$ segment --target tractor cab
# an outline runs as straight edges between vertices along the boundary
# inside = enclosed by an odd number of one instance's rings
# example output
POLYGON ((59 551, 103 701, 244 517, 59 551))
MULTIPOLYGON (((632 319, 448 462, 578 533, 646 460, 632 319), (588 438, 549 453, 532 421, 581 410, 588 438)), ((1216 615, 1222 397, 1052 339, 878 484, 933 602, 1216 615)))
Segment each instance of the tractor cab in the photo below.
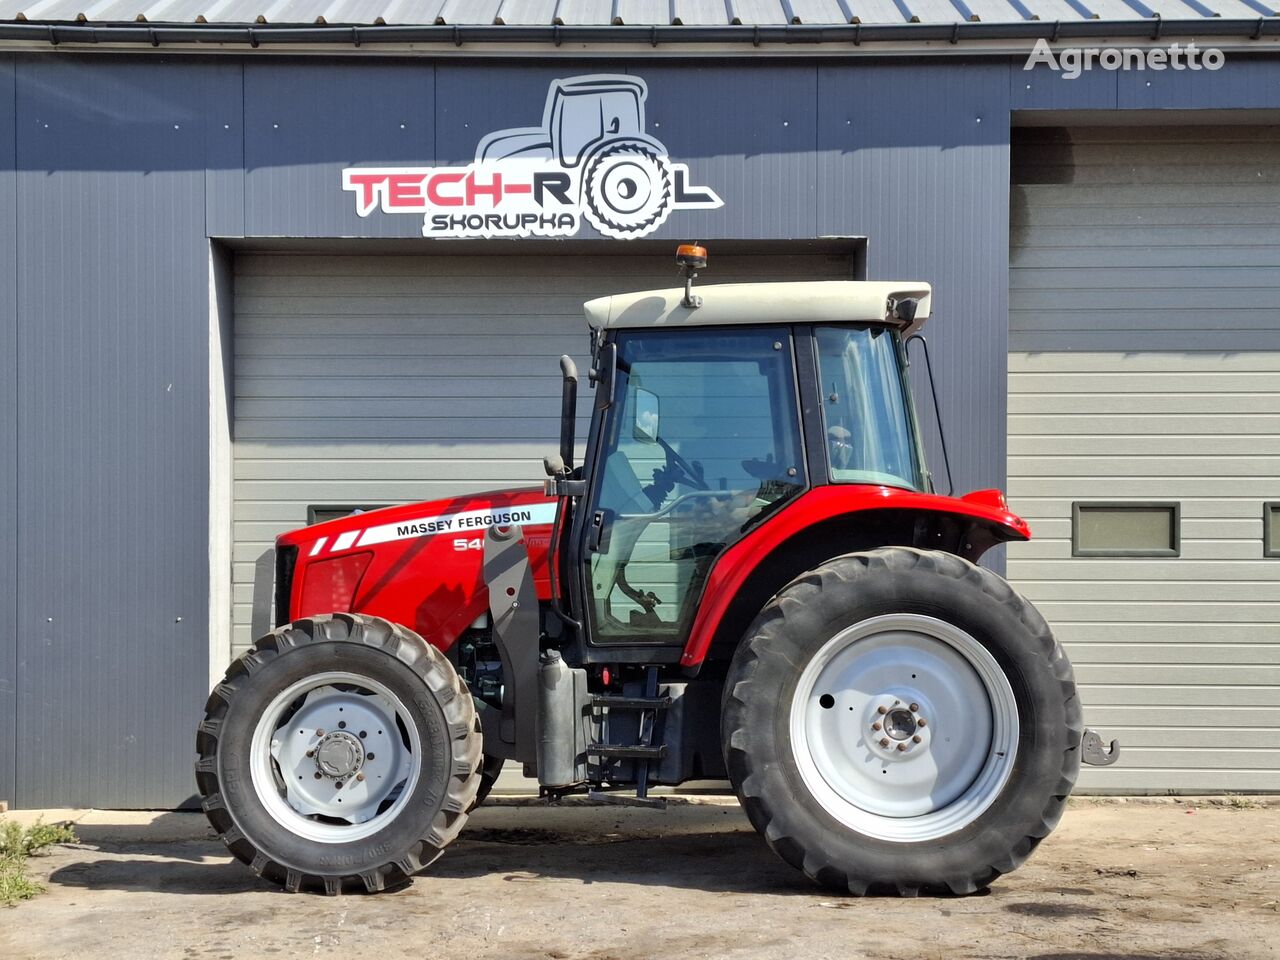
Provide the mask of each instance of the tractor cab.
POLYGON ((567 554, 568 594, 588 647, 682 650, 688 642, 710 572, 721 554, 809 490, 833 484, 932 493, 906 377, 905 341, 928 317, 930 293, 927 283, 816 282, 748 284, 664 290, 597 299, 584 307, 594 346, 595 413, 582 467, 572 469, 573 419, 565 420, 561 459, 550 462, 549 493, 569 494, 573 517, 567 554))

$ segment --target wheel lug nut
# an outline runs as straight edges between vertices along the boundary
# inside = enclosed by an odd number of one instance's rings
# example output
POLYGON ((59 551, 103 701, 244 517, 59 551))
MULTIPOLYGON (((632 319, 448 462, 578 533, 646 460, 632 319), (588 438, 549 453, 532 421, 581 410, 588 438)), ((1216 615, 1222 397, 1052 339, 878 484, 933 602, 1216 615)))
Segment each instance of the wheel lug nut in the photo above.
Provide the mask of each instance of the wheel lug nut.
POLYGON ((919 727, 926 727, 926 721, 924 718, 920 718, 917 722, 919 727))
POLYGON ((887 714, 888 711, 886 707, 882 706, 877 708, 877 713, 881 715, 887 714))
POLYGON ((885 747, 889 747, 889 742, 888 738, 882 738, 879 742, 880 746, 885 747))
POLYGON ((318 728, 316 731, 316 736, 323 737, 325 734, 325 730, 322 728, 318 728))
POLYGON ((911 740, 915 743, 919 743, 922 742, 922 738, 918 735, 914 735, 911 740))
POLYGON ((919 704, 914 702, 910 704, 909 709, 913 712, 919 711, 919 704))
POLYGON ((318 771, 314 773, 314 778, 318 780, 322 778, 322 774, 318 771))
POLYGON ((310 758, 314 758, 315 751, 312 749, 306 751, 306 757, 310 758))
POLYGON ((881 729, 882 725, 878 722, 872 724, 872 729, 878 731, 881 729))
POLYGON ((363 773, 358 773, 355 779, 360 782, 364 781, 365 777, 363 773))
POLYGON ((907 750, 907 744, 903 743, 899 743, 897 746, 897 750, 900 752, 903 752, 907 750))

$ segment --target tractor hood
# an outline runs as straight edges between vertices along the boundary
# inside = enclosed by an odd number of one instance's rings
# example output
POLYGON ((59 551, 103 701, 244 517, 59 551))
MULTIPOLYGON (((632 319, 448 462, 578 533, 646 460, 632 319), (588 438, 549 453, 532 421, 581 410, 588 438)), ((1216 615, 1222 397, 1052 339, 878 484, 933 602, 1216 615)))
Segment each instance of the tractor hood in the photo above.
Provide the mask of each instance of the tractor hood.
POLYGON ((277 607, 287 600, 288 610, 277 610, 277 620, 295 620, 318 614, 339 611, 367 613, 409 626, 441 649, 447 649, 467 627, 488 613, 488 599, 483 570, 485 535, 490 528, 519 527, 527 545, 539 597, 548 598, 547 555, 558 503, 536 488, 497 491, 399 506, 356 514, 285 533, 277 538, 277 607))

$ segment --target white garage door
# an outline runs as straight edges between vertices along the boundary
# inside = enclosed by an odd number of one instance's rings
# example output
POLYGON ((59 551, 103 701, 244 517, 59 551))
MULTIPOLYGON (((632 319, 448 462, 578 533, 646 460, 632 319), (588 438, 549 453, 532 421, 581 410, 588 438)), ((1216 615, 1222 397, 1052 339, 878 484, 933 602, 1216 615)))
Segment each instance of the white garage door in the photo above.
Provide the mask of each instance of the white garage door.
MULTIPOLYGON (((558 441, 559 355, 570 352, 585 372, 588 341, 581 303, 596 296, 673 285, 679 280, 670 254, 582 256, 345 256, 241 253, 235 267, 235 326, 233 654, 240 652, 269 621, 262 589, 255 612, 255 578, 269 583, 271 542, 279 533, 308 523, 308 507, 380 505, 542 482, 541 456, 554 451, 558 441)), ((853 278, 849 256, 715 256, 704 282, 853 278)))
POLYGON ((1089 723, 1120 737, 1125 750, 1118 766, 1086 770, 1081 783, 1092 788, 1154 792, 1280 790, 1280 559, 1263 555, 1266 503, 1280 499, 1280 129, 1259 127, 1183 128, 1038 129, 1014 131, 1010 322, 1009 486, 1014 508, 1028 518, 1038 539, 1009 550, 1009 575, 1045 613, 1074 660, 1089 723), (1147 556, 1106 556, 1105 551, 1130 551, 1147 556))

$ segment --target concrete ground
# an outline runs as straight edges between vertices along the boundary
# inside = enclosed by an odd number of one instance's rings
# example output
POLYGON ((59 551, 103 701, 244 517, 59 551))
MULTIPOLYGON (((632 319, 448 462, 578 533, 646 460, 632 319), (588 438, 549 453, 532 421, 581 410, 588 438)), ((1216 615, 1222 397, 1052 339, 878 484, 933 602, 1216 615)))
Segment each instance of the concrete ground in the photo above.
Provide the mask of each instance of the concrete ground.
POLYGON ((0 958, 240 960, 251 957, 501 958, 555 960, 627 960, 656 957, 804 958, 994 958, 1174 960, 1280 958, 1280 805, 1254 800, 1074 801, 1059 828, 1022 869, 998 881, 988 893, 965 898, 855 899, 823 891, 772 855, 731 798, 704 797, 675 803, 665 812, 567 802, 552 806, 502 797, 476 812, 462 837, 429 872, 401 891, 377 896, 289 896, 257 880, 211 837, 200 815, 75 812, 82 842, 31 861, 33 875, 48 884, 48 893, 8 911, 0 908, 0 958))

